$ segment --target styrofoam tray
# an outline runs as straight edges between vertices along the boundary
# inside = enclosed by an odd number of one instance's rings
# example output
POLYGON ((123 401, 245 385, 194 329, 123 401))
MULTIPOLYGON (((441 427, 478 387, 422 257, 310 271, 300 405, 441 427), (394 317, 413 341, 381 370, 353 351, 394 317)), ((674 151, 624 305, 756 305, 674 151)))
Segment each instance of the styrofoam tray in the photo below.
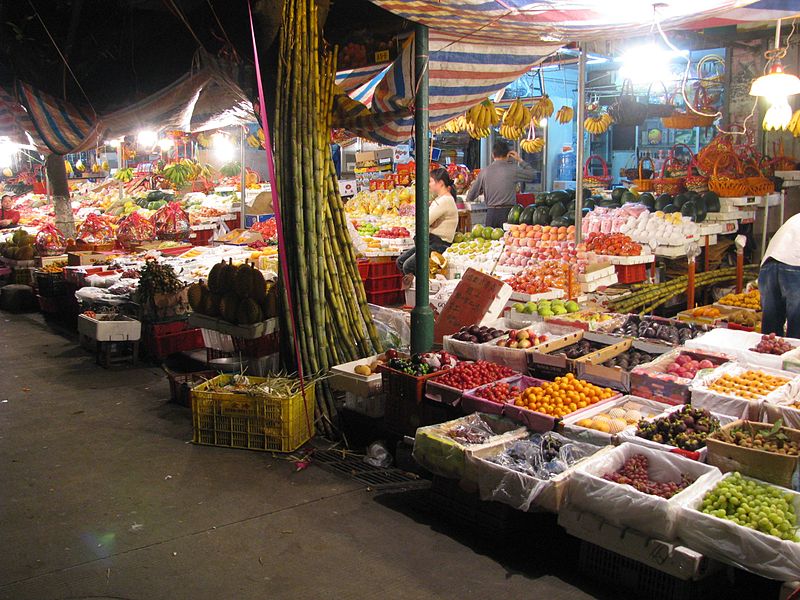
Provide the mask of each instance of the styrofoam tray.
POLYGON ((361 397, 369 397, 375 395, 380 394, 382 390, 382 377, 380 373, 374 373, 368 376, 358 374, 353 371, 358 366, 372 364, 376 359, 377 355, 337 365, 331 368, 331 375, 330 384, 332 388, 348 392, 361 397))
POLYGON ((592 293, 603 287, 606 287, 618 283, 618 274, 615 272, 605 277, 589 282, 580 282, 580 290, 585 293, 592 293))
POLYGON ((594 253, 586 253, 588 254, 592 254, 598 261, 607 262, 613 265, 625 265, 646 264, 654 262, 655 256, 651 254, 645 254, 638 256, 616 256, 598 255, 594 253))
MULTIPOLYGON (((612 402, 592 405, 579 414, 573 413, 562 420, 565 435, 596 444, 613 444, 620 434, 613 434, 577 425, 578 421, 596 416, 601 413, 606 413, 613 408, 620 407, 631 401, 649 409, 654 417, 663 413, 670 406, 660 402, 631 395, 625 395, 612 402)), ((630 425, 622 431, 635 430, 636 425, 630 425)))
POLYGON ((520 292, 512 291, 509 302, 513 303, 520 302, 524 303, 527 302, 551 299, 556 299, 563 298, 565 294, 564 290, 553 288, 547 292, 536 294, 527 294, 520 292))

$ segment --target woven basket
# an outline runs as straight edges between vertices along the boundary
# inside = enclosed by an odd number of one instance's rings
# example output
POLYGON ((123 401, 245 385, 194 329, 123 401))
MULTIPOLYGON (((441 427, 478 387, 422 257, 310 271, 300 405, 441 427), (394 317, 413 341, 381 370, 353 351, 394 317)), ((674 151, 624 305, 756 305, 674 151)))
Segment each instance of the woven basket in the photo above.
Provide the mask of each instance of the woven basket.
POLYGON ((688 173, 686 177, 684 177, 684 184, 687 190, 699 193, 708 191, 708 182, 709 178, 701 173, 695 156, 693 156, 689 164, 688 173))
POLYGON ((730 137, 724 134, 720 134, 715 137, 703 148, 699 151, 696 157, 696 163, 700 171, 708 174, 712 173, 717 158, 721 155, 727 155, 733 151, 733 145, 730 137))
POLYGON ((715 161, 712 173, 709 179, 708 188, 712 191, 716 193, 721 197, 740 197, 748 195, 749 183, 747 179, 742 174, 741 163, 739 159, 733 152, 726 154, 720 154, 715 161), (728 161, 733 163, 733 171, 729 174, 722 174, 718 172, 720 160, 726 157, 728 161))
POLYGON ((639 160, 638 167, 638 177, 630 179, 640 192, 652 192, 654 189, 654 180, 652 179, 652 175, 655 170, 655 165, 650 157, 646 157, 639 160), (648 176, 643 168, 645 161, 649 162, 651 167, 650 172, 650 176, 648 176))
POLYGON ((612 177, 610 176, 607 163, 598 155, 591 155, 586 160, 583 167, 583 182, 587 187, 602 188, 606 188, 611 183, 612 177), (594 158, 600 161, 603 171, 603 176, 598 176, 592 175, 589 170, 590 163, 594 158))
POLYGON ((673 129, 691 129, 695 127, 704 127, 711 126, 714 121, 714 117, 709 116, 699 115, 692 113, 675 112, 671 116, 661 118, 662 125, 666 128, 673 129))
POLYGON ((683 177, 667 177, 667 167, 670 162, 674 162, 675 160, 674 156, 670 155, 663 163, 660 177, 653 179, 653 190, 657 195, 666 194, 678 194, 684 190, 684 181, 683 177))
POLYGON ((748 190, 747 195, 759 196, 766 195, 775 191, 774 184, 770 179, 764 176, 754 161, 750 161, 743 167, 743 173, 747 182, 748 190))

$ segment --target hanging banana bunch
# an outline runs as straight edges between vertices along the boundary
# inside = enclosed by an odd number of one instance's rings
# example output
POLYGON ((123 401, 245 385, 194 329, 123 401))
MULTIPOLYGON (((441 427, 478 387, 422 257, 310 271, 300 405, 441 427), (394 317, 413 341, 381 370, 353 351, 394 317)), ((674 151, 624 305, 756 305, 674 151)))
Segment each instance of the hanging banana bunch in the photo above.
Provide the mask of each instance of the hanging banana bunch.
POLYGON ((69 161, 65 159, 65 168, 67 175, 72 175, 74 172, 72 165, 69 161))
MULTIPOLYGON (((800 108, 794 112, 790 121, 786 129, 795 137, 800 137, 800 108)), ((766 131, 766 116, 764 120, 764 127, 766 131)))
POLYGON ((251 148, 256 149, 261 147, 261 143, 258 138, 257 138, 253 135, 251 134, 247 136, 246 141, 247 143, 251 148))
POLYGON ((565 124, 569 123, 573 120, 574 114, 574 110, 570 107, 565 105, 560 107, 556 114, 556 119, 559 124, 565 124))
POLYGON ((513 140, 519 139, 523 135, 525 127, 531 120, 531 111, 522 102, 518 97, 510 106, 503 116, 500 131, 501 136, 508 139, 513 140))
POLYGON ((101 170, 107 173, 109 170, 109 164, 107 160, 104 160, 101 165, 101 170))
POLYGON ((501 111, 490 101, 487 99, 469 109, 466 114, 466 119, 467 123, 472 125, 475 130, 487 130, 491 127, 497 126, 500 122, 502 117, 501 111))
POLYGON ((591 116, 585 119, 584 124, 584 128, 590 133, 594 135, 598 135, 606 132, 613 121, 612 117, 606 112, 604 112, 597 115, 591 116))
POLYGON ((130 182, 133 178, 133 169, 129 167, 130 168, 120 169, 115 173, 113 178, 124 183, 130 182))
POLYGON ((531 153, 536 153, 540 152, 544 149, 545 143, 543 138, 537 138, 536 135, 534 122, 532 118, 528 132, 528 137, 520 143, 520 147, 524 152, 531 153))
POLYGON ((209 137, 203 133, 198 133, 196 137, 196 141, 201 148, 206 149, 211 145, 211 141, 209 137))
POLYGON ((260 126, 257 130, 257 137, 259 141, 263 144, 265 141, 265 135, 263 130, 260 126))
POLYGON ((548 118, 554 114, 554 106, 552 101, 547 94, 544 94, 533 107, 531 111, 533 117, 538 121, 544 118, 548 118))
POLYGON ((466 131, 472 139, 480 139, 485 138, 490 136, 491 130, 489 127, 481 128, 477 128, 472 123, 467 123, 466 131))

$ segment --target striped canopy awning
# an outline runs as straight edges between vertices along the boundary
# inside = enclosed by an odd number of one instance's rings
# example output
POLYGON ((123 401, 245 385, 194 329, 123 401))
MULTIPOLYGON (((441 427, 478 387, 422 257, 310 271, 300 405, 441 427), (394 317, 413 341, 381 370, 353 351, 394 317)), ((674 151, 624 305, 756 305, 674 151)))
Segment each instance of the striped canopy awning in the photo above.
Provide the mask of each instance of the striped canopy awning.
POLYGON ((525 0, 370 0, 375 4, 397 15, 473 42, 487 42, 511 46, 525 43, 593 41, 618 37, 622 31, 626 37, 650 34, 656 17, 665 29, 691 26, 695 23, 712 23, 718 19, 725 24, 770 20, 800 14, 798 0, 671 0, 662 4, 654 11, 653 2, 641 0, 561 0, 555 3, 550 0, 531 1, 525 0))
MULTIPOLYGON (((561 44, 533 44, 496 46, 492 44, 479 44, 462 41, 456 36, 431 31, 429 43, 430 64, 429 107, 431 127, 437 127, 510 83, 558 49, 561 44)), ((359 98, 358 90, 348 96, 341 87, 335 103, 335 125, 367 138, 386 144, 397 144, 413 136, 414 64, 414 40, 412 36, 405 43, 399 55, 392 64, 360 89, 374 88, 371 98, 366 95, 359 98)))

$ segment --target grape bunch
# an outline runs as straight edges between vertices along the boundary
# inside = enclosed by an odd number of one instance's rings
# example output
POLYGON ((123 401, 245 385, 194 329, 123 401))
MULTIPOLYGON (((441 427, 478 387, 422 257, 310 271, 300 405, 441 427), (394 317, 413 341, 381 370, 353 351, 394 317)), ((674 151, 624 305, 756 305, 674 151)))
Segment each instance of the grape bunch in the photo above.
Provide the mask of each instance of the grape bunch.
POLYGON ((795 348, 783 338, 777 336, 773 333, 766 335, 762 335, 760 342, 754 347, 749 350, 760 353, 777 355, 781 355, 795 348))
POLYGON ((703 498, 700 510, 704 513, 732 521, 739 525, 760 531, 783 540, 798 541, 796 533, 797 519, 792 494, 771 485, 742 477, 740 473, 734 472, 731 476, 723 480, 703 498))
POLYGON ((636 454, 627 459, 621 468, 616 471, 603 475, 604 479, 617 483, 630 485, 640 492, 668 499, 687 487, 693 482, 685 475, 681 475, 681 482, 659 482, 649 479, 649 462, 647 457, 641 454, 636 454))

